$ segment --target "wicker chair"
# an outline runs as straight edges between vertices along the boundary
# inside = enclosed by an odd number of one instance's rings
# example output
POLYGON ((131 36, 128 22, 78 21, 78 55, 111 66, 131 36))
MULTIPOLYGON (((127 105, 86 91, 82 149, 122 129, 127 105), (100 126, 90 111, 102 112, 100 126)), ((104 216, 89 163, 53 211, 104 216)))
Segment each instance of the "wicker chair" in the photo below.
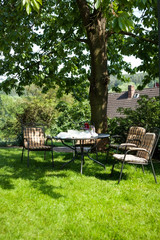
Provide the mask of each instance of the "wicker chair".
POLYGON ((142 165, 143 173, 144 171, 144 165, 148 165, 150 162, 152 169, 152 170, 156 184, 157 182, 155 172, 152 160, 153 155, 157 144, 160 136, 160 132, 158 129, 157 133, 146 133, 143 138, 141 145, 138 147, 132 148, 126 151, 125 154, 114 154, 113 157, 117 160, 113 163, 111 174, 113 173, 115 162, 116 164, 116 161, 120 161, 122 164, 121 170, 119 178, 118 183, 120 183, 122 175, 123 168, 125 163, 131 164, 135 164, 142 165), (137 155, 130 154, 134 152, 137 155))
POLYGON ((30 151, 44 151, 44 158, 45 160, 46 152, 47 151, 51 151, 52 155, 52 166, 54 166, 53 155, 53 144, 52 137, 47 136, 46 138, 45 135, 45 131, 43 126, 41 126, 41 127, 37 125, 36 126, 31 125, 33 126, 23 126, 23 147, 22 151, 21 162, 23 161, 23 157, 24 149, 28 150, 28 154, 27 165, 29 168, 29 155, 30 151), (49 140, 51 141, 51 145, 47 145, 48 141, 49 140))
POLYGON ((107 150, 107 159, 109 154, 110 149, 114 149, 118 150, 125 151, 130 148, 133 147, 139 147, 141 144, 143 138, 146 131, 146 129, 142 127, 134 126, 133 126, 129 128, 129 131, 126 140, 126 142, 124 143, 117 144, 113 142, 116 140, 121 138, 121 136, 119 135, 115 135, 111 136, 110 141, 109 148, 107 150), (113 139, 114 141, 112 141, 113 139))

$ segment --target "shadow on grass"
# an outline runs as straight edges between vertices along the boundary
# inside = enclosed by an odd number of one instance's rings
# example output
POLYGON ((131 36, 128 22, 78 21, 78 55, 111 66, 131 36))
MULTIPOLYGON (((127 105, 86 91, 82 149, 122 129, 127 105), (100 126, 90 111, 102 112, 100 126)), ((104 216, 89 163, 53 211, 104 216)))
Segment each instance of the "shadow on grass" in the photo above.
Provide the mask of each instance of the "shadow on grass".
MULTIPOLYGON (((107 181, 114 181, 118 183, 118 181, 120 174, 122 164, 120 162, 115 164, 115 168, 112 175, 111 176, 111 171, 114 160, 112 156, 109 156, 108 160, 106 160, 106 154, 103 153, 98 155, 98 161, 105 165, 106 166, 106 170, 101 166, 86 157, 85 158, 85 163, 83 166, 83 173, 85 176, 94 177, 100 180, 107 181)), ((122 175, 122 180, 126 180, 131 177, 130 174, 131 170, 130 169, 131 165, 135 167, 135 173, 138 168, 140 173, 143 176, 142 166, 140 165, 124 164, 124 169, 122 175)), ((81 160, 79 155, 79 158, 65 166, 64 169, 68 169, 75 172, 80 172, 81 164, 81 160)), ((154 161, 154 165, 155 171, 157 176, 160 175, 160 162, 156 161, 154 161)), ((152 169, 150 164, 145 166, 144 165, 145 173, 147 173, 147 172, 152 174, 152 169)), ((68 155, 64 154, 66 155, 63 155, 63 161, 67 161, 71 160, 73 155, 72 154, 68 155)), ((61 168, 64 163, 65 162, 59 162, 59 168, 61 168)), ((96 155, 94 153, 92 158, 96 159, 96 155)))
MULTIPOLYGON (((131 171, 131 167, 133 170, 133 174, 136 175, 138 171, 138 176, 140 176, 141 175, 143 179, 143 175, 145 178, 145 174, 148 173, 152 175, 153 176, 153 180, 154 182, 154 177, 151 165, 150 162, 148 165, 144 165, 144 171, 143 173, 142 165, 138 164, 126 164, 128 163, 124 164, 121 180, 128 180, 128 178, 132 178, 131 171), (133 168, 134 166, 134 170, 133 168)), ((108 176, 110 179, 114 179, 116 178, 118 182, 118 178, 119 180, 122 164, 121 162, 116 162, 112 175, 108 176), (118 167, 118 171, 117 169, 118 167)), ((160 162, 153 160, 153 163, 156 176, 160 175, 160 162)), ((113 160, 112 157, 111 159, 113 160)))
POLYGON ((38 153, 34 153, 30 155, 30 165, 28 169, 27 166, 27 158, 28 157, 24 156, 24 160, 21 164, 20 158, 21 160, 21 149, 10 149, 5 148, 7 149, 0 149, 0 158, 1 156, 0 167, 1 170, 0 175, 0 186, 2 189, 9 190, 13 190, 15 187, 14 183, 13 185, 13 180, 20 179, 25 180, 29 180, 30 182, 31 187, 35 188, 42 192, 44 194, 56 199, 61 197, 63 196, 55 191, 61 187, 56 187, 52 184, 48 184, 48 182, 43 178, 47 177, 58 178, 62 178, 66 177, 66 174, 58 171, 58 170, 53 168, 51 162, 51 154, 47 154, 46 160, 44 162, 43 155, 44 154, 38 153))
POLYGON ((11 176, 6 174, 7 175, 0 175, 0 184, 1 188, 6 190, 10 190, 14 189, 14 186, 11 182, 11 176))
MULTIPOLYGON (((87 175, 91 176, 95 176, 97 178, 101 180, 110 181, 117 181, 118 184, 118 181, 120 174, 122 163, 118 162, 115 165, 115 166, 114 170, 111 176, 111 171, 114 160, 114 159, 111 154, 107 160, 106 159, 106 155, 101 153, 98 159, 101 163, 105 164, 106 168, 106 173, 102 172, 103 171, 99 168, 98 167, 98 171, 94 171, 92 167, 88 168, 87 175)), ((145 173, 148 173, 152 175, 153 175, 151 164, 149 162, 149 164, 144 166, 144 173, 143 173, 141 165, 127 164, 124 165, 124 167, 121 180, 127 180, 130 178, 132 178, 131 173, 131 166, 133 167, 134 165, 135 169, 135 175, 137 170, 138 171, 140 177, 140 174, 142 174, 142 178, 145 173)), ((154 167, 156 175, 156 176, 160 175, 160 162, 156 160, 153 160, 154 167)), ((134 172, 133 173, 134 175, 134 172)))
POLYGON ((61 187, 56 187, 50 184, 49 186, 46 181, 41 179, 37 181, 35 181, 32 183, 31 184, 32 187, 39 190, 40 191, 44 194, 45 194, 55 199, 57 199, 61 197, 62 197, 62 195, 54 191, 56 190, 60 188, 61 187))
MULTIPOLYGON (((15 188, 13 183, 13 179, 21 178, 22 179, 31 181, 31 186, 48 195, 53 198, 60 198, 61 196, 60 194, 56 193, 57 187, 55 187, 51 184, 49 184, 42 178, 46 177, 55 178, 64 178, 68 176, 66 170, 72 171, 76 173, 80 173, 81 165, 81 157, 79 156, 75 161, 68 164, 62 168, 63 164, 67 162, 72 159, 73 155, 72 153, 64 153, 62 152, 58 153, 54 152, 54 161, 55 165, 53 169, 51 159, 51 154, 47 153, 45 161, 43 158, 43 153, 35 152, 37 153, 32 152, 30 155, 30 165, 27 169, 27 153, 25 153, 23 163, 20 162, 22 149, 11 148, 7 149, 3 148, 4 149, 0 149, 0 155, 1 159, 0 164, 0 168, 4 169, 4 175, 2 169, 0 176, 0 185, 2 189, 6 189, 11 190, 15 188)), ((106 162, 106 154, 100 154, 97 160, 106 165, 106 170, 101 166, 86 157, 85 158, 85 163, 83 166, 83 175, 90 177, 94 177, 100 180, 105 181, 118 181, 121 167, 121 164, 116 164, 112 177, 111 174, 110 175, 113 162, 113 158, 110 156, 106 162)), ((122 179, 127 180, 130 173, 129 166, 123 173, 122 179)), ((159 162, 155 162, 154 164, 156 175, 160 175, 160 166, 159 162)), ((152 175, 152 170, 150 165, 145 166, 145 172, 150 172, 152 175)), ((137 166, 137 169, 141 168, 141 166, 137 166)), ((127 163, 124 167, 124 170, 128 164, 127 163)), ((92 156, 95 158, 95 155, 92 156)))

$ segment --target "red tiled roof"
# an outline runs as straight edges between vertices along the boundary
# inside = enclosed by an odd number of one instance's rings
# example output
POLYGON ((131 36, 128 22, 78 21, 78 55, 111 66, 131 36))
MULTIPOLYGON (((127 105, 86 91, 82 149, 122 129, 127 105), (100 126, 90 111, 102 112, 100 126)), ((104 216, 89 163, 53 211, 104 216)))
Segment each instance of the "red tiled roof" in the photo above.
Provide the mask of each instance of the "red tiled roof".
MULTIPOLYGON (((125 92, 117 93, 109 93, 108 96, 108 100, 107 115, 109 118, 118 117, 124 117, 117 112, 117 110, 119 107, 135 109, 137 104, 137 100, 140 98, 128 98, 128 91, 123 91, 125 92)), ((159 96, 159 88, 147 88, 140 91, 139 90, 135 90, 135 94, 139 94, 139 96, 146 95, 150 96, 149 97, 149 98, 157 96, 159 96)))

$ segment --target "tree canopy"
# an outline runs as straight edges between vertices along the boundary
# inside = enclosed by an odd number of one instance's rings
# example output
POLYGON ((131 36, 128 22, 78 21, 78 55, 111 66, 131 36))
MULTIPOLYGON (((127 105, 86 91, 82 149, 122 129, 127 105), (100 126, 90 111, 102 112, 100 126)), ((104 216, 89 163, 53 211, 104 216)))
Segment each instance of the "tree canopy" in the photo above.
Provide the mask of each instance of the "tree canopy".
POLYGON ((46 1, 36 0, 2 0, 0 3, 0 49, 1 53, 0 64, 0 74, 6 77, 5 81, 1 82, 0 88, 7 93, 14 87, 19 95, 23 90, 24 86, 33 83, 43 88, 43 91, 59 86, 57 94, 72 93, 76 98, 80 100, 88 97, 88 90, 90 86, 90 100, 92 119, 98 127, 97 128, 105 130, 107 125, 103 124, 106 120, 105 114, 107 105, 107 92, 109 81, 109 76, 112 75, 123 81, 128 81, 123 76, 123 70, 129 73, 133 73, 141 71, 146 73, 143 83, 143 87, 154 78, 158 76, 158 61, 158 35, 157 4, 156 0, 85 0, 56 0, 46 1), (141 66, 131 70, 131 65, 123 60, 123 55, 131 56, 132 55, 142 60, 141 66), (98 120, 96 116, 100 116, 98 120))

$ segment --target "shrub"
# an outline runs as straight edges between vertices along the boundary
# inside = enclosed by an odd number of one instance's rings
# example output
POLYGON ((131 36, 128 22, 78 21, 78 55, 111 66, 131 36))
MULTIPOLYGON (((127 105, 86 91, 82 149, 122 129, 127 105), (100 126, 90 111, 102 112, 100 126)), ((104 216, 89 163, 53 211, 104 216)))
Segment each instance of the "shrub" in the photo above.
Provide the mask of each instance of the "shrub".
POLYGON ((76 101, 72 104, 69 104, 63 101, 61 101, 57 104, 56 109, 57 109, 59 113, 57 119, 56 117, 55 123, 51 128, 52 135, 56 135, 58 133, 62 131, 66 131, 69 129, 80 129, 81 125, 84 121, 89 121, 90 119, 90 108, 88 100, 81 102, 76 101))

